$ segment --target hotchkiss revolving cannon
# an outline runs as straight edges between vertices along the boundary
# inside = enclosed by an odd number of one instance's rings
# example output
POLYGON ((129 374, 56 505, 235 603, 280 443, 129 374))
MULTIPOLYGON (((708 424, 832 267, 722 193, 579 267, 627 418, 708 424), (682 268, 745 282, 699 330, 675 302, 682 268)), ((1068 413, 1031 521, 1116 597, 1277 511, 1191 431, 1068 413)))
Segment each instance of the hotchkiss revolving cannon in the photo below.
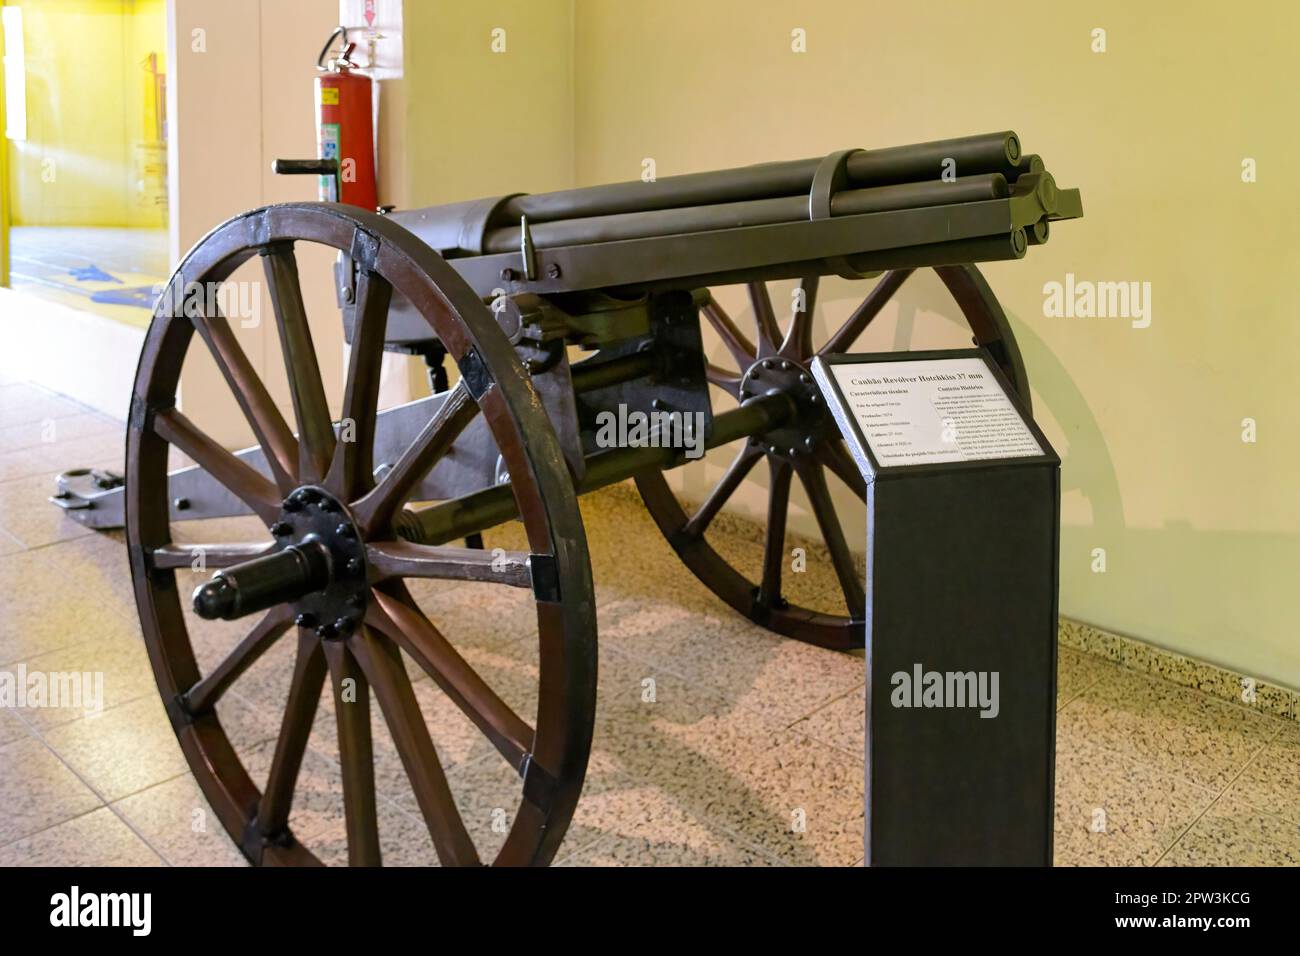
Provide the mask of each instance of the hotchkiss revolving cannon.
MULTIPOLYGON (((1079 191, 1059 189, 1038 156, 1024 154, 1015 133, 1002 133, 536 195, 517 194, 384 215, 332 203, 291 203, 254 210, 218 226, 187 254, 158 303, 141 356, 131 408, 124 484, 97 471, 61 475, 57 502, 90 527, 125 526, 142 628, 163 699, 189 764, 222 823, 253 863, 315 863, 316 855, 288 829, 296 782, 325 677, 377 700, 440 859, 447 864, 485 863, 461 817, 404 664, 406 657, 429 675, 518 774, 519 803, 494 863, 550 862, 578 803, 592 739, 596 693, 596 607, 577 495, 631 478, 668 543, 706 586, 741 615, 784 636, 839 650, 863 645, 864 588, 829 492, 828 475, 863 497, 866 489, 809 376, 812 357, 848 350, 915 269, 934 269, 985 350, 1028 404, 1027 375, 1005 317, 975 263, 1019 258, 1049 238, 1051 222, 1081 216, 1079 191), (485 581, 523 590, 536 605, 538 655, 536 714, 514 712, 424 615, 407 582, 485 581), (216 704, 274 642, 292 633, 298 650, 270 770, 259 789, 216 716, 216 704), (188 292, 220 283, 255 255, 265 270, 287 373, 295 426, 286 421, 222 316, 188 292), (254 621, 246 636, 213 668, 201 670, 183 613, 176 571, 191 568, 197 547, 173 542, 174 522, 254 513, 269 530, 266 543, 202 545, 212 577, 189 598, 201 618, 254 621), (330 247, 349 355, 341 416, 330 412, 304 308, 295 254, 298 243, 330 247), (783 597, 782 569, 791 486, 802 483, 843 595, 837 612, 802 607, 783 597), (214 359, 258 443, 240 452, 226 451, 175 406, 180 370, 191 347, 214 359), (762 574, 749 577, 711 544, 710 524, 762 463, 768 507, 762 574), (384 350, 423 356, 435 389, 429 398, 379 410, 379 375, 384 350), (821 276, 876 280, 843 325, 816 342, 813 317, 821 276), (735 459, 701 502, 680 501, 663 474, 723 445, 736 448, 735 459), (646 415, 652 440, 684 421, 686 442, 644 440, 606 448, 599 423, 629 410, 646 415), (710 290, 739 283, 748 289, 753 328, 741 329, 710 290), (513 519, 521 523, 526 551, 482 550, 481 532, 513 519), (798 279, 797 305, 783 329, 765 283, 798 279), (726 347, 726 367, 706 360, 700 316, 726 347), (168 454, 174 447, 197 464, 168 474, 168 454), (569 345, 590 354, 571 363, 569 345)), ((349 858, 354 865, 380 863, 369 708, 336 706, 349 858)), ((280 163, 283 172, 330 173, 328 160, 280 163)))

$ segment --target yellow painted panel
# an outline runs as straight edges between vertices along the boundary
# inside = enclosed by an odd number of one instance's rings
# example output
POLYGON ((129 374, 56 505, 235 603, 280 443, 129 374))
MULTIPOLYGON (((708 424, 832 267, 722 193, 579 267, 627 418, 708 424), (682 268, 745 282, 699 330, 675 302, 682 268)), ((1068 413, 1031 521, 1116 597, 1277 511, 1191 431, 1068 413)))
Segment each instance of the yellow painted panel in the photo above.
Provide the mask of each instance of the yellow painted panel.
POLYGON ((12 214, 15 225, 80 225, 162 227, 166 225, 165 64, 165 3, 161 0, 18 0, 23 14, 26 67, 27 139, 9 143, 12 214))

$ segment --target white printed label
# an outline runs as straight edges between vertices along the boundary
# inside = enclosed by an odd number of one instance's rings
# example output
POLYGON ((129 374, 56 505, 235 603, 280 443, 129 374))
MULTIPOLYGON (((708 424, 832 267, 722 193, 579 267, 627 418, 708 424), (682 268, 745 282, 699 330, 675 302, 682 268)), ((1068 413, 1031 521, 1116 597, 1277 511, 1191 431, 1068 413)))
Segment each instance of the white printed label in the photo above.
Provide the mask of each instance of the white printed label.
POLYGON ((828 365, 877 462, 883 467, 1040 456, 1043 451, 992 372, 981 358, 959 358, 834 364, 828 365))

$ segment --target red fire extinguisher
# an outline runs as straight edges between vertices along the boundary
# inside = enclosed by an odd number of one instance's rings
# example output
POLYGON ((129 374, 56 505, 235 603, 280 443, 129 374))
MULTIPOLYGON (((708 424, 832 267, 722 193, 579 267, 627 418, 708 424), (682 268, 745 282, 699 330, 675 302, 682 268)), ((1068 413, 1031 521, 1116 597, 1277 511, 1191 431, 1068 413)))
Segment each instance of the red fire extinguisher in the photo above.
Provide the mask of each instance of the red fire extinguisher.
POLYGON ((337 160, 338 176, 320 176, 319 198, 324 201, 336 201, 375 210, 378 204, 375 170, 372 83, 369 77, 357 72, 358 66, 349 59, 357 44, 348 42, 346 28, 341 26, 331 34, 318 58, 315 85, 317 152, 319 158, 337 160), (335 39, 340 37, 342 41, 342 50, 335 58, 324 61, 335 39))

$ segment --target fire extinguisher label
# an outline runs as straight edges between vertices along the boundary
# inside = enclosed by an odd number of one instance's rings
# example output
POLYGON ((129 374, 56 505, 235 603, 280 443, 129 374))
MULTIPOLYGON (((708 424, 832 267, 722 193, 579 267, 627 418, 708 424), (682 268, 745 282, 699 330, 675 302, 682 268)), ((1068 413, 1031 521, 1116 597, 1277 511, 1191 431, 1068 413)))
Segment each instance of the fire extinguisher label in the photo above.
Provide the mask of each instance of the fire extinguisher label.
POLYGON ((322 85, 320 88, 320 105, 339 105, 339 88, 322 85))
MULTIPOLYGON (((328 123, 320 125, 319 144, 319 156, 324 159, 340 159, 340 126, 336 123, 328 123)), ((340 198, 335 195, 335 176, 321 176, 319 180, 319 196, 324 201, 338 202, 340 198)))

